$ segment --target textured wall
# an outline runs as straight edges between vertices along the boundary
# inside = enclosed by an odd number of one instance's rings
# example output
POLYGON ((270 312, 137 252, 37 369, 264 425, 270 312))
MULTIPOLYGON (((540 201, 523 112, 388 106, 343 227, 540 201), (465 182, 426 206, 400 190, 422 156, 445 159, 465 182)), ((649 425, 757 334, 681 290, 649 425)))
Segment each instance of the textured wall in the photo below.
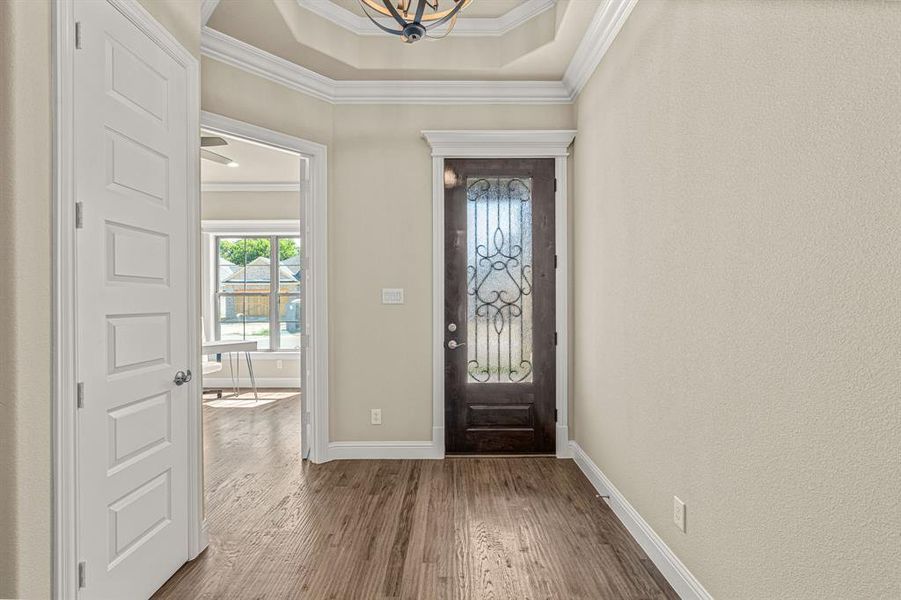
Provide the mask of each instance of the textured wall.
POLYGON ((51 503, 51 356, 50 352, 51 304, 50 230, 51 224, 51 119, 50 6, 48 2, 0 2, 0 171, 0 235, 4 249, 0 256, 0 303, 4 308, 3 344, 0 348, 0 378, 4 388, 0 398, 0 598, 48 598, 50 593, 51 503))
POLYGON ((576 409, 578 442, 717 599, 898 599, 901 587, 901 308, 901 2, 835 1, 641 0, 578 101, 575 220, 576 409), (672 495, 687 501, 689 529, 683 535, 671 522, 672 495))
POLYGON ((200 35, 201 21, 200 8, 201 0, 139 0, 142 6, 162 25, 189 51, 195 56, 199 58, 200 54, 200 35))

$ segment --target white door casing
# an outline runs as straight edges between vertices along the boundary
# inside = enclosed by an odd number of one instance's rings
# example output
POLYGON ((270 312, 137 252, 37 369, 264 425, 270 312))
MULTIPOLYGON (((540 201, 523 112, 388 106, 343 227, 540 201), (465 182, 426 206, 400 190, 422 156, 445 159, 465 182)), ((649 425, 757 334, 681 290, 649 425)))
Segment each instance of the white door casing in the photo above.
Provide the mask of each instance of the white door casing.
POLYGON ((192 175, 189 137, 197 133, 190 128, 188 77, 185 67, 108 2, 75 2, 75 18, 80 28, 80 46, 74 56, 74 200, 81 204, 81 227, 76 234, 76 374, 82 388, 82 405, 77 414, 77 554, 86 567, 79 598, 147 598, 191 556, 189 525, 192 518, 189 437, 194 385, 175 385, 175 371, 187 371, 195 364, 193 336, 190 256, 191 196, 188 191, 192 175))

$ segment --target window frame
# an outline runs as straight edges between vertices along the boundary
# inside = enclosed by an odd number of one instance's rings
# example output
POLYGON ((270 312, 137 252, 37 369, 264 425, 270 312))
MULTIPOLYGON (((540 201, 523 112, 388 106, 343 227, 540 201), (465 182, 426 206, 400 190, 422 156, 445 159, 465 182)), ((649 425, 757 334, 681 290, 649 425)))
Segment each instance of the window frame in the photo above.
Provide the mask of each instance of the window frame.
MULTIPOLYGON (((269 348, 258 348, 256 352, 265 355, 298 355, 304 345, 306 333, 300 333, 299 348, 281 348, 280 316, 279 311, 281 297, 304 299, 303 281, 299 282, 298 292, 280 292, 280 285, 271 283, 278 280, 280 263, 277 259, 280 239, 296 238, 300 249, 301 273, 307 262, 304 252, 304 243, 299 220, 257 221, 204 221, 202 226, 206 248, 205 257, 206 269, 204 297, 205 301, 205 329, 208 339, 221 339, 221 324, 219 320, 219 303, 221 297, 256 296, 269 298, 269 348), (220 264, 219 241, 224 238, 236 238, 253 239, 268 238, 270 242, 270 283, 268 293, 246 294, 224 292, 220 290, 219 272, 220 264)), ((304 311, 299 311, 299 329, 304 330, 304 311)))

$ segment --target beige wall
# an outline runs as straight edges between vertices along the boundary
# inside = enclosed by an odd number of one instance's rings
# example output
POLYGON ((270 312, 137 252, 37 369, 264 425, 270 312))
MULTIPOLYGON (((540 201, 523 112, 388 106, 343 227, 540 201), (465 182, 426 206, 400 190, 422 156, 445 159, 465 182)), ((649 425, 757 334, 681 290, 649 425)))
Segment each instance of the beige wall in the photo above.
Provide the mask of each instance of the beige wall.
POLYGON ((835 1, 641 0, 578 102, 575 220, 575 387, 578 442, 717 599, 901 599, 901 310, 901 2, 835 1), (671 522, 672 495, 687 501, 688 529, 683 535, 671 522))
POLYGON ((370 106, 330 105, 215 61, 203 59, 203 109, 328 145, 329 187, 330 428, 332 441, 403 440, 418 441, 432 439, 431 361, 431 152, 419 133, 424 129, 571 128, 574 122, 572 106, 370 106), (381 287, 404 287, 407 303, 401 306, 380 305, 381 287), (382 408, 383 426, 369 425, 369 408, 382 408))
POLYGON ((200 37, 201 21, 200 8, 201 0, 138 0, 156 20, 161 24, 187 49, 196 57, 200 57, 200 37))
POLYGON ((335 107, 335 126, 331 151, 332 191, 330 202, 330 264, 331 372, 330 385, 332 440, 430 440, 432 436, 431 361, 432 286, 431 225, 431 151, 419 132, 426 129, 570 128, 573 123, 571 106, 363 106, 343 105, 335 107), (405 305, 380 305, 380 288, 401 287, 405 289, 405 305), (369 408, 382 408, 383 426, 369 425, 369 408))
POLYGON ((0 306, 4 307, 4 341, 0 356, 0 377, 4 390, 0 397, 0 591, 0 598, 30 597, 47 598, 50 592, 51 388, 50 335, 51 293, 50 238, 51 216, 51 170, 50 5, 46 2, 0 2, 0 142, 0 239, 4 240, 4 250, 0 258, 0 306))
POLYGON ((300 192, 201 192, 202 220, 286 220, 290 219, 299 220, 301 215, 300 192))

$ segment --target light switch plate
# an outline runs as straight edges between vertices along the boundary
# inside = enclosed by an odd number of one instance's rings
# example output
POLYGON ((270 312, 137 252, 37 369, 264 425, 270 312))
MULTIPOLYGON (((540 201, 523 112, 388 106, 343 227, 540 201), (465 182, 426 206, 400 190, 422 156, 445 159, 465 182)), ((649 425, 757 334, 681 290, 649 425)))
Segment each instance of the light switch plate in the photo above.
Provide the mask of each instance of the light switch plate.
POLYGON ((381 296, 382 304, 404 304, 404 288, 383 288, 381 291, 381 296))

